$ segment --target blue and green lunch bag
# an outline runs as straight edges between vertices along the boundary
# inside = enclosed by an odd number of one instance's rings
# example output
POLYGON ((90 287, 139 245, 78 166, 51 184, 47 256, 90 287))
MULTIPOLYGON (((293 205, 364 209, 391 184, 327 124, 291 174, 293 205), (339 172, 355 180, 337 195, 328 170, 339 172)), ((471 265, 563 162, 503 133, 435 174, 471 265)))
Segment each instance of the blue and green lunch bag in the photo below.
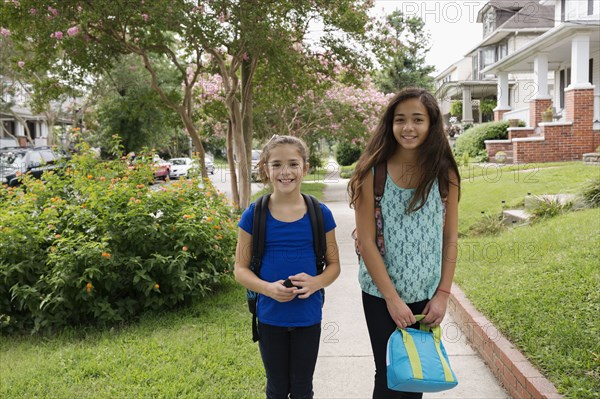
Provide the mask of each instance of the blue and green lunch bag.
MULTIPOLYGON (((392 333, 388 341, 387 350, 387 375, 388 389, 407 392, 436 392, 450 389, 456 386, 458 382, 455 375, 450 366, 447 354, 441 340, 441 330, 439 326, 430 328, 421 323, 419 330, 411 328, 397 329, 392 333)), ((417 321, 422 320, 424 315, 415 315, 417 321)))

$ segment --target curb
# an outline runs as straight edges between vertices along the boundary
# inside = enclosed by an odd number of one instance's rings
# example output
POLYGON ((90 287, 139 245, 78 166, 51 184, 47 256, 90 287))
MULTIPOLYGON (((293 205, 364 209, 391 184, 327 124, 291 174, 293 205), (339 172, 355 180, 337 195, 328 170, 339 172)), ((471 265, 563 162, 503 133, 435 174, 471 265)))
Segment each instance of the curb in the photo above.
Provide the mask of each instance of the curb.
POLYGON ((457 285, 453 284, 451 291, 449 306, 455 321, 471 345, 480 355, 487 364, 490 370, 513 398, 524 399, 563 399, 563 396, 559 394, 554 385, 541 374, 525 357, 522 353, 499 332, 493 324, 472 305, 463 292, 457 285))

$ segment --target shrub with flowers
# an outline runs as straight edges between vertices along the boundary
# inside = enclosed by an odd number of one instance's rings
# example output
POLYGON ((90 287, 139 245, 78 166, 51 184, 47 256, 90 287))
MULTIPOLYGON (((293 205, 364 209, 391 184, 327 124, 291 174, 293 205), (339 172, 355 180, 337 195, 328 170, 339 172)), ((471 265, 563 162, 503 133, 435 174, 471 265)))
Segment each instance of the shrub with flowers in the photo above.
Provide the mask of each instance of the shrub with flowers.
POLYGON ((19 188, 0 187, 0 333, 49 331, 67 325, 108 325, 132 319, 143 311, 170 308, 206 294, 224 276, 230 272, 236 243, 235 215, 224 196, 216 192, 210 181, 193 179, 160 186, 150 186, 153 177, 150 163, 140 162, 130 166, 125 157, 110 161, 98 160, 82 146, 80 154, 75 155, 58 173, 47 172, 43 181, 25 177, 19 188))

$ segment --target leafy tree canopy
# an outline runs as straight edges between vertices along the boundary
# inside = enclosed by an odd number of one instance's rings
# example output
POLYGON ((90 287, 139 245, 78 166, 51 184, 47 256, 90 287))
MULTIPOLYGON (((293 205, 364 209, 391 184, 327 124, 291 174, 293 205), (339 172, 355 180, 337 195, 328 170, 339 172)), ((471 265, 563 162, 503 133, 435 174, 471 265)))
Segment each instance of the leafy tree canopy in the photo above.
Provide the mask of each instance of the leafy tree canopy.
POLYGON ((433 89, 433 78, 429 75, 435 70, 433 66, 426 65, 425 56, 429 49, 429 35, 425 30, 425 22, 419 17, 407 17, 400 11, 396 11, 386 16, 386 23, 380 26, 380 31, 386 45, 382 55, 378 60, 382 67, 375 75, 375 82, 378 88, 386 93, 396 92, 406 87, 416 86, 429 89, 433 89))

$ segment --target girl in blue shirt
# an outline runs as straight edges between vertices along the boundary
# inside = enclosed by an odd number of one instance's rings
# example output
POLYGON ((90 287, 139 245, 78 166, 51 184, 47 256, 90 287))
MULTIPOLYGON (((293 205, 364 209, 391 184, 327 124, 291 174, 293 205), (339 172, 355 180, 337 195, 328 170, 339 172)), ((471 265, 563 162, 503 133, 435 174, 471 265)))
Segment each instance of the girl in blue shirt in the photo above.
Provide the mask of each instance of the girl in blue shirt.
POLYGON ((386 348, 388 339, 396 328, 416 327, 414 314, 425 314, 423 322, 431 327, 440 325, 445 315, 456 263, 458 231, 458 203, 460 187, 459 171, 443 129, 442 115, 434 97, 424 89, 410 88, 402 91, 391 99, 355 169, 349 184, 350 202, 355 208, 356 231, 358 246, 361 256, 359 279, 362 290, 363 306, 375 362, 375 384, 372 399, 408 399, 421 398, 423 394, 392 391, 387 387, 386 368, 386 348), (387 162, 387 173, 381 208, 385 254, 381 255, 376 243, 376 226, 374 212, 373 168, 383 162, 387 162))
POLYGON ((273 192, 270 198, 266 223, 265 250, 259 277, 250 268, 254 204, 244 211, 239 224, 238 239, 234 272, 236 280, 249 289, 258 293, 257 312, 260 350, 267 377, 266 394, 267 399, 299 398, 313 398, 312 382, 319 347, 323 300, 320 290, 329 285, 338 277, 340 270, 339 258, 334 229, 336 225, 330 210, 322 204, 327 244, 326 267, 320 275, 316 275, 316 258, 313 247, 312 229, 306 206, 300 190, 303 178, 308 172, 308 149, 302 140, 292 136, 274 136, 264 147, 258 164, 262 181, 271 185, 273 192), (288 288, 282 284, 288 277, 295 286, 288 288))

